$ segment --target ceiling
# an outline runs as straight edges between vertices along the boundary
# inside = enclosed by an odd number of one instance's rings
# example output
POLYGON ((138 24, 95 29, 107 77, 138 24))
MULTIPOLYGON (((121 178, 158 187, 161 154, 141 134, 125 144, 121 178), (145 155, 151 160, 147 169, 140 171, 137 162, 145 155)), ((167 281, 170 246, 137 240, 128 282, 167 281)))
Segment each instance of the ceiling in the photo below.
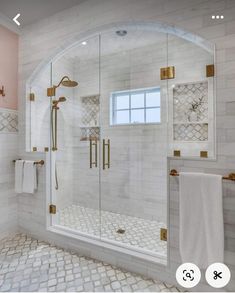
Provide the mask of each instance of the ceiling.
POLYGON ((0 12, 7 17, 13 22, 12 19, 19 13, 21 14, 19 18, 19 22, 21 23, 21 27, 32 24, 40 20, 40 19, 47 18, 59 12, 72 7, 86 1, 87 0, 0 0, 0 12))
MULTIPOLYGON (((74 62, 81 60, 98 59, 100 53, 100 57, 115 54, 121 54, 120 57, 127 58, 131 59, 131 52, 132 50, 158 44, 158 51, 162 51, 162 55, 166 58, 167 47, 167 34, 154 31, 148 31, 127 27, 126 26, 127 35, 123 37, 117 36, 116 32, 115 34, 116 28, 112 31, 102 33, 100 39, 98 35, 94 37, 86 39, 86 45, 79 43, 64 53, 61 57, 74 62)), ((60 59, 57 60, 60 62, 60 59)))

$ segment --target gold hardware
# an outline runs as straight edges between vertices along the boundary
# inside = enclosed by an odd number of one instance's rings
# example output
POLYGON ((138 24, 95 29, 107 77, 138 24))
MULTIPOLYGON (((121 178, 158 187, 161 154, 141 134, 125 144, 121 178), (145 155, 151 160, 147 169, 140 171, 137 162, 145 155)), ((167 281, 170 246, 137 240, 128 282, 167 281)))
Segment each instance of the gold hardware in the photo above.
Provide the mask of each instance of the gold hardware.
POLYGON ((180 157, 181 155, 181 151, 179 150, 174 150, 174 156, 176 157, 180 157))
POLYGON ((203 158, 208 158, 208 152, 206 151, 201 151, 200 153, 200 157, 203 158))
POLYGON ((97 169, 97 162, 98 154, 97 141, 95 138, 94 143, 90 137, 90 168, 92 168, 93 164, 97 169), (93 163, 93 155, 92 146, 95 146, 95 160, 93 163))
POLYGON ((33 149, 33 152, 37 152, 37 147, 33 147, 32 151, 33 149))
POLYGON ((125 234, 125 229, 119 228, 116 232, 116 233, 121 234, 125 234))
POLYGON ((58 121, 57 112, 59 109, 58 104, 66 101, 66 99, 65 97, 61 97, 57 100, 52 101, 51 116, 51 125, 52 143, 52 151, 57 151, 57 133, 58 121))
POLYGON ((78 85, 79 84, 75 81, 69 80, 71 79, 67 76, 64 76, 56 86, 54 85, 53 87, 47 88, 47 96, 50 97, 54 97, 56 94, 56 89, 62 84, 63 86, 70 87, 74 87, 78 85))
POLYGON ((34 93, 30 93, 29 98, 30 101, 35 101, 35 94, 34 93))
POLYGON ((4 87, 3 85, 1 90, 0 88, 0 95, 2 95, 2 97, 5 97, 5 92, 4 87))
MULTIPOLYGON (((44 165, 45 161, 44 163, 44 160, 39 160, 41 161, 35 161, 34 164, 37 165, 44 165)), ((13 160, 13 163, 17 162, 15 161, 17 160, 13 160)), ((17 159, 20 160, 22 159, 17 159)))
POLYGON ((56 88, 54 87, 50 87, 52 88, 47 88, 47 95, 48 97, 52 97, 55 96, 56 92, 56 88))
POLYGON ((170 176, 179 176, 179 173, 178 175, 177 170, 173 169, 170 171, 170 176))
POLYGON ((175 67, 173 66, 168 66, 170 67, 161 68, 160 70, 160 74, 161 80, 172 79, 176 78, 175 77, 175 67))
POLYGON ((167 241, 167 229, 165 228, 161 228, 160 231, 160 239, 163 241, 167 241))
POLYGON ((105 141, 105 139, 103 139, 103 170, 105 170, 107 165, 108 168, 110 168, 110 139, 107 140, 107 144, 105 141), (106 164, 106 156, 105 151, 106 151, 105 149, 107 145, 108 151, 108 158, 107 156, 108 161, 106 164))
POLYGON ((206 77, 213 77, 215 74, 215 68, 214 64, 209 64, 211 65, 206 65, 206 77))
POLYGON ((44 152, 49 152, 49 148, 47 147, 45 147, 44 150, 44 152))
MULTIPOLYGON (((225 180, 235 181, 235 173, 231 173, 227 176, 223 176, 222 179, 225 180)), ((171 176, 179 176, 179 173, 176 171, 178 170, 172 169, 169 174, 171 176)))
POLYGON ((229 177, 225 177, 222 179, 225 179, 235 181, 235 173, 231 173, 227 176, 229 177))
POLYGON ((56 205, 52 205, 52 203, 49 207, 49 213, 52 214, 56 214, 56 205))

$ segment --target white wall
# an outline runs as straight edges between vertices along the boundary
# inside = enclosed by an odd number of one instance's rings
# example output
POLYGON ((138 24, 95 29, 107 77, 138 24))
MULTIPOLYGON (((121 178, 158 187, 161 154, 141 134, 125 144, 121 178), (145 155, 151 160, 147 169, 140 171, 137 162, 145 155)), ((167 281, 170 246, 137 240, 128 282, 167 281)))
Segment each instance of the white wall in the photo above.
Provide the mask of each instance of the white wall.
MULTIPOLYGON (((160 21, 181 27, 189 31, 194 32, 215 43, 217 47, 217 61, 216 65, 217 73, 217 134, 218 158, 214 163, 206 160, 197 162, 180 160, 174 162, 174 167, 188 166, 192 169, 198 166, 197 170, 204 170, 220 174, 226 174, 230 171, 234 170, 235 160, 234 150, 235 146, 235 101, 234 97, 235 83, 235 2, 231 0, 168 0, 148 0, 144 1, 138 0, 100 0, 90 0, 75 8, 65 11, 25 29, 20 41, 21 99, 20 109, 21 113, 21 135, 20 152, 21 156, 25 155, 24 131, 25 119, 25 83, 27 79, 39 63, 50 55, 53 50, 64 44, 66 36, 74 36, 79 33, 103 24, 117 21, 144 20, 160 21), (212 20, 210 15, 219 13, 225 16, 225 20, 212 20)), ((174 239, 170 237, 170 262, 174 260, 175 264, 171 266, 166 271, 161 267, 108 251, 101 248, 97 249, 81 242, 71 241, 70 247, 80 247, 80 251, 88 255, 98 257, 114 264, 143 273, 152 277, 158 277, 175 283, 175 265, 180 262, 178 257, 173 257, 177 251, 174 239)), ((21 198, 19 204, 19 224, 21 230, 45 239, 59 243, 68 247, 68 241, 64 238, 46 231, 46 217, 47 209, 45 205, 45 183, 35 197, 30 199, 26 196, 21 198)), ((235 257, 233 249, 235 236, 231 232, 226 239, 227 244, 226 249, 233 274, 231 283, 228 287, 232 292, 235 287, 234 273, 235 257)), ((226 220, 233 231, 235 224, 234 218, 235 204, 235 184, 229 186, 230 198, 229 206, 230 212, 226 220)), ((178 224, 177 220, 173 218, 174 214, 171 209, 171 220, 176 227, 178 224)), ((200 290, 212 289, 205 285, 201 285, 200 290)))

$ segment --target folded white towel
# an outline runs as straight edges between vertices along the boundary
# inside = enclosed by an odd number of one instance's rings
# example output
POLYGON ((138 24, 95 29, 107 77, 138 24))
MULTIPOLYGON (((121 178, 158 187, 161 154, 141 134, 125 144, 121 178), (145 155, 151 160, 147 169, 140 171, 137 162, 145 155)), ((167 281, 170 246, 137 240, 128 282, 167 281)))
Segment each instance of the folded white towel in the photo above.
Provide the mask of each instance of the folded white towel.
POLYGON ((24 162, 26 161, 22 160, 16 160, 15 165, 15 192, 18 193, 22 193, 23 181, 23 172, 24 162))
POLYGON ((180 173, 179 179, 180 189, 179 205, 180 213, 180 251, 182 262, 193 262, 201 268, 206 268, 212 263, 224 261, 224 228, 223 217, 222 182, 222 177, 223 176, 199 173, 180 173))
POLYGON ((29 193, 33 194, 37 188, 37 169, 35 163, 34 165, 34 161, 25 161, 24 166, 23 184, 23 192, 25 193, 29 193))

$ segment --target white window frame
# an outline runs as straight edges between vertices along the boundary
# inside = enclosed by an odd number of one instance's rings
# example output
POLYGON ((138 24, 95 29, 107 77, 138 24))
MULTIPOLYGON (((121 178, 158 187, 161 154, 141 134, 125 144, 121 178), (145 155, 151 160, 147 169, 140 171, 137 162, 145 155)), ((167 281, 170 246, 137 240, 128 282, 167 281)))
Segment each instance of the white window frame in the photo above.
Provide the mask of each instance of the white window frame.
POLYGON ((110 100, 110 125, 114 126, 131 125, 138 125, 142 124, 146 125, 155 124, 161 124, 161 89, 158 85, 158 87, 147 88, 130 90, 114 92, 111 93, 110 100), (160 106, 148 107, 146 107, 146 94, 153 92, 159 92, 160 94, 160 106), (148 109, 160 109, 160 121, 158 122, 146 122, 146 110, 148 109), (131 108, 131 95, 133 94, 144 94, 144 107, 135 108, 131 108), (125 109, 117 110, 116 107, 116 97, 121 96, 121 95, 125 96, 129 96, 129 107, 125 109), (131 111, 134 110, 144 110, 144 122, 134 123, 136 122, 131 122, 131 111), (117 123, 116 120, 118 110, 119 111, 129 111, 129 123, 117 123))

